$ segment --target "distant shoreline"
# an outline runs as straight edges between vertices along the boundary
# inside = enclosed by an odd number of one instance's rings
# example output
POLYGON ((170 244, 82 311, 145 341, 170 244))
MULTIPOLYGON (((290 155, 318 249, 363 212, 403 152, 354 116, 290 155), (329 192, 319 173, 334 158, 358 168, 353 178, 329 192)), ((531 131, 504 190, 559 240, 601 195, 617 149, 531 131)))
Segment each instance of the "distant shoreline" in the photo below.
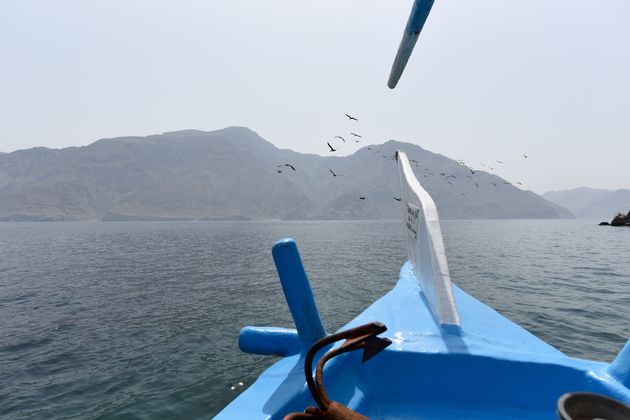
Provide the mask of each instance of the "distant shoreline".
MULTIPOLYGON (((130 219, 110 220, 97 219, 63 220, 27 219, 13 220, 0 220, 0 224, 5 223, 39 223, 43 224, 48 223, 58 224, 69 223, 91 223, 95 222, 112 223, 120 222, 125 223, 131 222, 148 223, 153 223, 157 222, 164 223, 180 223, 184 222, 189 223, 222 222, 290 222, 397 222, 401 219, 383 218, 385 219, 286 219, 257 219, 215 218, 211 219, 207 218, 202 218, 198 219, 192 218, 144 218, 130 219)), ((588 222, 599 220, 599 219, 556 218, 482 218, 470 219, 448 218, 441 218, 441 221, 484 221, 529 220, 551 221, 558 220, 578 220, 588 222)))

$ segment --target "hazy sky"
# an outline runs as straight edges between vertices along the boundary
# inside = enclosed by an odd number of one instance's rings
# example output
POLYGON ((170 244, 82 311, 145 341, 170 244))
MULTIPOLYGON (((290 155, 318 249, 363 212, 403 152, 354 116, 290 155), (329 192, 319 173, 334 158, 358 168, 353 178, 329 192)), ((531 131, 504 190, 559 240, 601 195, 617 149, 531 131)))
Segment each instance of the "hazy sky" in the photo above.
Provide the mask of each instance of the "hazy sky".
MULTIPOLYGON (((60 147, 88 144, 100 138, 128 135, 144 135, 189 128, 212 130, 232 125, 248 126, 279 147, 328 155, 326 140, 355 130, 368 142, 379 143, 392 138, 413 143, 481 168, 480 162, 506 161, 497 173, 537 192, 583 186, 630 189, 630 0, 437 0, 402 80, 393 92, 386 87, 387 78, 412 1, 335 0, 303 1, 224 0, 121 1, 0 0, 0 151, 6 152, 35 146, 60 147), (361 121, 351 123, 343 116, 345 112, 356 115, 361 121)), ((341 154, 352 153, 359 145, 346 145, 341 154)))

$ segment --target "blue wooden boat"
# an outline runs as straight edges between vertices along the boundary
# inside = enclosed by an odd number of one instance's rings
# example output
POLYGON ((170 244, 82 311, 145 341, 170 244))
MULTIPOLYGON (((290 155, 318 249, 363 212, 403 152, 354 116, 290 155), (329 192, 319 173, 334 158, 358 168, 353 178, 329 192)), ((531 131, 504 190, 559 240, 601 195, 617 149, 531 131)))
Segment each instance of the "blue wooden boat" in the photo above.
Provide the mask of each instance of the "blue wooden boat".
MULTIPOLYGON (((398 282, 392 290, 376 301, 341 330, 345 330, 376 321, 388 327, 381 336, 389 339, 392 344, 364 364, 358 351, 345 353, 329 361, 322 370, 324 386, 330 399, 372 419, 550 419, 556 416, 558 400, 566 393, 582 392, 599 394, 624 403, 630 403, 630 340, 611 364, 569 357, 483 304, 451 283, 438 215, 434 202, 415 177, 405 153, 398 152, 397 157, 400 176, 404 234, 409 253, 409 261, 403 265, 398 282)), ((294 241, 286 238, 275 244, 272 252, 286 298, 297 328, 246 327, 240 332, 239 343, 241 350, 251 353, 284 356, 262 374, 255 383, 218 414, 217 419, 280 419, 292 412, 300 412, 315 403, 305 379, 305 372, 312 374, 311 368, 305 368, 305 358, 312 345, 327 335, 323 325, 294 241)), ((329 347, 317 354, 316 359, 326 351, 329 347)))

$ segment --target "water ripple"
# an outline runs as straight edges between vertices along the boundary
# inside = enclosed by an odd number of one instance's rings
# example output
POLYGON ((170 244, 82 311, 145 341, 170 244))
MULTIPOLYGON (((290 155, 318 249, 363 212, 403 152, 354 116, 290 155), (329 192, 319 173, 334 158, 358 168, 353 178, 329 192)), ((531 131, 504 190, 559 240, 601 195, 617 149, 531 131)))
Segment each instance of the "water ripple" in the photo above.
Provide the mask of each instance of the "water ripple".
MULTIPOLYGON (((288 235, 297 239, 327 330, 338 329, 394 285, 401 264, 406 258, 400 225, 394 222, 273 222, 257 223, 215 222, 201 223, 0 223, 0 318, 4 322, 0 343, 0 412, 9 419, 44 418, 108 419, 113 418, 206 418, 213 415, 254 381, 262 370, 278 359, 241 354, 237 347, 237 335, 242 325, 293 325, 269 254, 273 242, 288 235)), ((452 277, 463 289, 571 356, 611 361, 629 335, 630 265, 621 258, 618 249, 630 249, 630 231, 603 229, 582 221, 447 221, 443 228, 452 277)))

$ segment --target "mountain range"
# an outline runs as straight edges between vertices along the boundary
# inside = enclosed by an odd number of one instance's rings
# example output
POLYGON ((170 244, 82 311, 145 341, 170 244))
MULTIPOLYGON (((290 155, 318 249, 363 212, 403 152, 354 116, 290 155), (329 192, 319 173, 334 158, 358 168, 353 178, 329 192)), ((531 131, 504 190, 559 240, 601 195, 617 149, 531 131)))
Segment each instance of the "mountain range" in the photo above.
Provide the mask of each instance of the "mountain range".
POLYGON ((427 191, 433 196, 442 218, 550 218, 573 217, 568 210, 529 191, 522 190, 493 174, 470 170, 453 160, 415 145, 391 140, 383 144, 367 146, 346 157, 305 154, 278 148, 247 128, 231 127, 211 132, 187 130, 142 137, 123 137, 99 140, 87 146, 51 149, 41 147, 0 154, 0 220, 198 220, 261 219, 395 219, 401 216, 398 174, 394 154, 400 148, 414 161, 414 171, 427 191))
POLYGON ((596 219, 607 221, 611 219, 619 212, 626 213, 630 210, 630 189, 620 189, 614 190, 600 189, 596 189, 585 187, 575 188, 575 189, 547 192, 543 194, 544 198, 559 205, 571 210, 577 218, 596 219))

